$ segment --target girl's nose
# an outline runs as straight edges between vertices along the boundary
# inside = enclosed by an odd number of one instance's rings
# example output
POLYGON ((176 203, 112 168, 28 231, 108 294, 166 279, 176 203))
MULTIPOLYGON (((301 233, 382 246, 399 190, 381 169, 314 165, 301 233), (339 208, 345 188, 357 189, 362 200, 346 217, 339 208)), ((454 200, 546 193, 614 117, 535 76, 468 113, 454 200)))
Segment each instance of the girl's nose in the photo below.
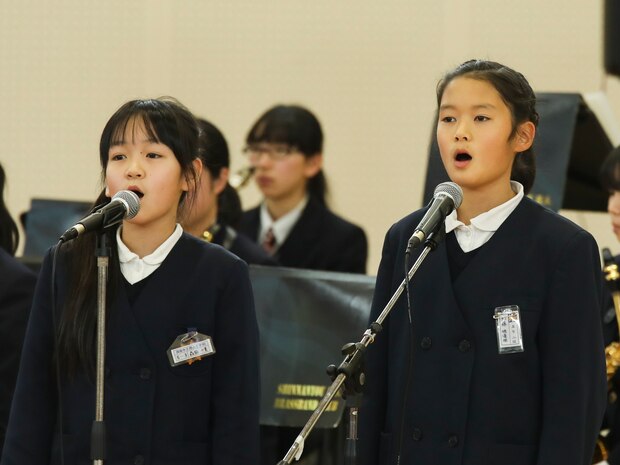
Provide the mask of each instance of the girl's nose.
POLYGON ((126 175, 130 178, 141 178, 145 175, 143 170, 140 166, 136 164, 132 164, 127 170, 126 175))
POLYGON ((470 131, 465 123, 461 122, 457 127, 455 133, 455 141, 470 141, 471 139, 470 131))

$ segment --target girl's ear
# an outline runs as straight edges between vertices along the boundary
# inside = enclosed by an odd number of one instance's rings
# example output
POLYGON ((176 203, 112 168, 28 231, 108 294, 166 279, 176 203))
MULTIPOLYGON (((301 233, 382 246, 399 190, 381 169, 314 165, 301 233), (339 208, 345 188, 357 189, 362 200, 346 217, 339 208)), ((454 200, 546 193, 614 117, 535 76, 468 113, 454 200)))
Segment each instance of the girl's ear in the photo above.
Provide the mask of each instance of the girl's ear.
POLYGON ((111 196, 110 197, 110 192, 109 188, 106 183, 104 192, 106 197, 110 198, 111 196))
POLYGON ((528 121, 519 125, 516 133, 514 138, 515 150, 517 153, 526 151, 532 146, 536 132, 536 128, 533 122, 528 121))
POLYGON ((229 168, 221 168, 218 178, 213 180, 213 189, 216 195, 220 195, 226 186, 228 182, 229 176, 229 168))
MULTIPOLYGON (((192 169, 194 174, 192 179, 194 184, 197 185, 200 177, 203 173, 202 172, 203 166, 201 158, 195 158, 192 163, 193 167, 192 169)), ((186 192, 190 190, 190 185, 187 176, 182 176, 182 182, 181 189, 186 192)), ((196 187, 195 185, 191 187, 196 187)))
POLYGON ((305 157, 305 161, 304 173, 307 179, 314 177, 321 170, 323 162, 322 154, 320 152, 309 157, 305 157))

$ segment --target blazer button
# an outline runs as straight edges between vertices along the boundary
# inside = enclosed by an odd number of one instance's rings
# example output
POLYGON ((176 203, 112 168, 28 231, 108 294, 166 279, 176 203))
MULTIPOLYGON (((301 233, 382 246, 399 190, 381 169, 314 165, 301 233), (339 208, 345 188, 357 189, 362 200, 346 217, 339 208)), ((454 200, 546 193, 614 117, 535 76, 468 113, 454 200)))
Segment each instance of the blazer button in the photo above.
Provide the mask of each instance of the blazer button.
POLYGON ((151 371, 149 368, 143 367, 145 368, 141 368, 139 373, 139 377, 144 380, 149 380, 151 377, 151 371))
POLYGON ((458 437, 455 435, 453 435, 449 437, 448 442, 449 447, 453 448, 457 446, 458 444, 458 437))
POLYGON ((145 462, 145 460, 143 456, 141 455, 136 455, 134 458, 134 462, 133 460, 134 465, 143 465, 145 462))
POLYGON ((458 346, 460 352, 465 352, 469 351, 471 347, 471 343, 467 340, 461 340, 458 346))
POLYGON ((423 435, 423 433, 421 429, 419 428, 414 428, 413 430, 412 437, 414 441, 419 441, 422 439, 423 435))
POLYGON ((615 391, 610 391, 608 395, 608 401, 611 405, 612 404, 616 403, 618 397, 615 391))
POLYGON ((432 340, 430 337, 426 336, 422 338, 420 344, 422 349, 427 350, 431 348, 432 344, 432 340))

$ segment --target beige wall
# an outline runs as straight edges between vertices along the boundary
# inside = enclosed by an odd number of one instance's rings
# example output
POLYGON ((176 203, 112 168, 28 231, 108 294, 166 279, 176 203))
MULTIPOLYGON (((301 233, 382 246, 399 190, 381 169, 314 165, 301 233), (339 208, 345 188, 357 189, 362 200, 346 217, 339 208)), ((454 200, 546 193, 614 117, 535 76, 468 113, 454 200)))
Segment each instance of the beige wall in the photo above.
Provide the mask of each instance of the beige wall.
MULTIPOLYGON (((14 216, 28 208, 31 197, 92 200, 98 188, 98 137, 108 117, 127 99, 168 95, 177 97, 197 114, 215 122, 227 136, 231 148, 233 169, 244 165, 240 152, 247 129, 260 113, 276 102, 294 102, 306 105, 320 117, 326 134, 325 159, 334 210, 366 228, 370 242, 369 274, 376 273, 383 236, 390 224, 421 205, 436 82, 444 71, 472 56, 502 61, 523 72, 537 91, 591 92, 605 88, 615 115, 620 118, 620 80, 604 76, 602 61, 602 1, 563 0, 503 2, 487 0, 314 0, 310 2, 275 0, 108 0, 99 2, 82 0, 0 0, 0 141, 0 160, 9 174, 8 205, 14 216)), ((569 212, 569 216, 593 232, 601 244, 620 252, 603 215, 569 212)), ((242 193, 245 206, 256 204, 258 194, 253 186, 242 193)))

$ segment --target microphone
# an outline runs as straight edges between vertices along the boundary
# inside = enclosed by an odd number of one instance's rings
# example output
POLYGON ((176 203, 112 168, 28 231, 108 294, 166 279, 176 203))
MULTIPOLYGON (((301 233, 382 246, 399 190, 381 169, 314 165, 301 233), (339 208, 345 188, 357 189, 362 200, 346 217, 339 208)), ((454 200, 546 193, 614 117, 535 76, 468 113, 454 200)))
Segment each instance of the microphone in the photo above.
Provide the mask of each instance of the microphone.
POLYGON ((463 197, 462 189, 456 184, 452 182, 445 182, 438 185, 435 189, 433 198, 426 213, 414 231, 408 242, 406 253, 408 254, 411 250, 419 245, 435 230, 437 226, 444 222, 446 216, 461 205, 463 197))
POLYGON ((139 211, 140 207, 139 197, 134 192, 127 190, 123 190, 118 192, 114 195, 109 203, 90 214, 70 228, 66 230, 59 240, 63 243, 76 238, 80 235, 89 232, 107 228, 117 224, 124 219, 130 219, 135 217, 139 211))

